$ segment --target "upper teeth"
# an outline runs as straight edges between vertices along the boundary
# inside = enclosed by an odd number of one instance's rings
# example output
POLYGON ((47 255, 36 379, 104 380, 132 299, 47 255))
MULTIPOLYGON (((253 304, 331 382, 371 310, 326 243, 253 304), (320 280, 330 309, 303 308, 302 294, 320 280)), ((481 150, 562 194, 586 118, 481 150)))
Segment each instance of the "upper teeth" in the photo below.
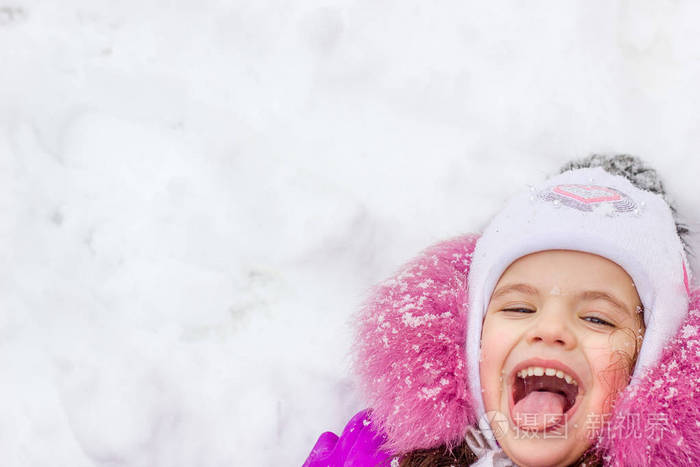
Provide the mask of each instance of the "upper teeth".
POLYGON ((517 372, 517 377, 524 378, 528 376, 541 376, 545 375, 550 376, 555 376, 559 378, 563 378, 567 383, 577 385, 576 380, 569 375, 560 370, 535 366, 532 366, 521 370, 517 372))

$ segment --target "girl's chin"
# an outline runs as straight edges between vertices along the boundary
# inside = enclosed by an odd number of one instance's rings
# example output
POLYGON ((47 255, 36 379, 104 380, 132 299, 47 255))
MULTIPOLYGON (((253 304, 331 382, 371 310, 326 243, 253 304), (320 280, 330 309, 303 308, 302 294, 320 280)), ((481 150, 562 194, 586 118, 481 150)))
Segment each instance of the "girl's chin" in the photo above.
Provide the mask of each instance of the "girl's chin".
POLYGON ((590 446, 592 442, 587 438, 579 439, 580 433, 568 433, 556 436, 552 433, 546 432, 521 432, 522 435, 517 432, 510 432, 504 438, 498 441, 501 447, 511 460, 520 466, 568 466, 577 460, 590 446))
POLYGON ((569 465, 581 456, 592 443, 592 439, 586 436, 586 428, 585 419, 582 415, 586 410, 578 404, 577 410, 568 415, 565 423, 561 423, 555 428, 551 427, 545 430, 522 430, 514 420, 509 407, 504 410, 496 412, 496 416, 491 418, 491 426, 501 447, 508 456, 520 466, 564 466, 569 465))
POLYGON ((560 449, 554 450, 550 449, 544 450, 540 447, 534 447, 516 449, 516 452, 511 454, 504 449, 511 460, 521 467, 538 466, 568 466, 577 460, 580 454, 572 456, 572 449, 560 449))

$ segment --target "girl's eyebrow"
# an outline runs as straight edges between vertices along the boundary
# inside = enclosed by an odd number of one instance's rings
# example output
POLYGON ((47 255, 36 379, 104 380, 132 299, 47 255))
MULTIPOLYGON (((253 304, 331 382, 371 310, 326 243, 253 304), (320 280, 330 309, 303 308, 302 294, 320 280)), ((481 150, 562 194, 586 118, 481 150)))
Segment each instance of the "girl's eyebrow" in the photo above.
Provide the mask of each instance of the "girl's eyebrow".
POLYGON ((516 283, 503 286, 493 293, 491 299, 495 299, 501 296, 511 292, 520 292, 527 295, 539 295, 539 291, 535 288, 527 284, 523 283, 516 283))
POLYGON ((590 301, 597 300, 602 300, 606 301, 621 311, 627 314, 630 314, 630 311, 622 302, 612 295, 602 291, 592 290, 588 290, 590 291, 585 291, 578 294, 579 298, 590 301))
MULTIPOLYGON (((627 314, 631 314, 629 308, 621 301, 614 296, 606 292, 598 290, 587 290, 577 294, 577 298, 588 301, 601 300, 606 301, 619 310, 627 314)), ((517 283, 503 286, 494 292, 491 299, 493 300, 511 292, 520 292, 527 295, 539 295, 539 291, 535 288, 525 283, 517 283)))

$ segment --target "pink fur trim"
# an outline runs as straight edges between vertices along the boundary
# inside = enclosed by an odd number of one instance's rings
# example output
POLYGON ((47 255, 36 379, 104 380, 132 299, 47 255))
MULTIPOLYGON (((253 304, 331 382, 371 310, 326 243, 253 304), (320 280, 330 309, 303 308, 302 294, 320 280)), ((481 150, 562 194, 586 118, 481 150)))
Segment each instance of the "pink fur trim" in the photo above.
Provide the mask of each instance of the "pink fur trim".
POLYGON ((467 275, 473 249, 478 236, 469 235, 442 242, 426 250, 417 258, 402 268, 395 277, 378 285, 360 311, 357 337, 354 347, 354 367, 372 409, 372 422, 389 436, 383 448, 394 453, 403 453, 419 448, 430 448, 446 443, 451 446, 459 444, 464 437, 467 427, 475 423, 474 406, 468 389, 465 355, 467 290, 467 275))

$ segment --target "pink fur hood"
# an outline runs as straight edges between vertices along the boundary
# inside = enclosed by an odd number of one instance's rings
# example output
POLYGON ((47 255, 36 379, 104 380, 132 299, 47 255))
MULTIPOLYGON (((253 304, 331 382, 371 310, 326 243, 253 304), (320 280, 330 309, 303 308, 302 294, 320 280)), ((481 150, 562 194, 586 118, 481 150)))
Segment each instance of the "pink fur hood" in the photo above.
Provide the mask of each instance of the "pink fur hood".
MULTIPOLYGON (((465 348, 467 313, 467 279, 472 254, 478 235, 467 235, 433 245, 400 269, 396 275, 376 286, 360 310, 353 353, 355 371, 372 411, 372 424, 387 435, 384 449, 397 454, 446 444, 453 447, 462 441, 469 427, 476 424, 475 404, 470 394, 465 348)), ((655 465, 682 466, 698 465, 700 456, 700 289, 694 289, 691 296, 689 313, 676 335, 666 346, 658 364, 646 374, 640 384, 623 392, 616 403, 613 414, 596 447, 604 455, 608 465, 655 465)))

